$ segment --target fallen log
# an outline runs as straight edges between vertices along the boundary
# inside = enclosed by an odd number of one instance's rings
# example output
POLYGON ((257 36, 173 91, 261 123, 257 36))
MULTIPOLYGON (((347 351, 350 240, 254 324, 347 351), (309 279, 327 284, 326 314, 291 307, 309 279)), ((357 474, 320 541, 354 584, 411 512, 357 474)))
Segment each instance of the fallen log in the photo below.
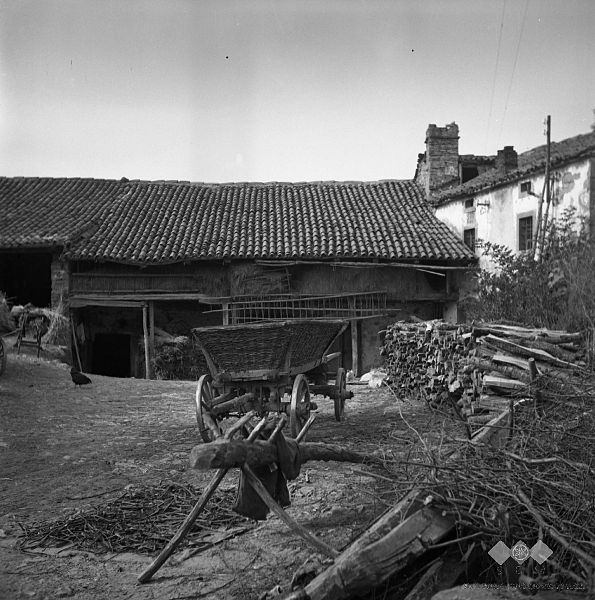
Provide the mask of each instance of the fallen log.
MULTIPOLYGON (((242 440, 232 441, 221 440, 207 444, 199 444, 191 450, 189 463, 191 468, 200 470, 241 468, 246 464, 253 468, 276 463, 278 462, 277 447, 267 441, 257 440, 251 443, 242 440)), ((301 463, 314 460, 375 464, 383 464, 381 459, 376 456, 348 450, 337 444, 327 444, 319 442, 301 442, 299 448, 301 463)))
MULTIPOLYGON (((421 508, 399 523, 393 523, 386 533, 376 540, 376 534, 386 531, 384 527, 395 518, 400 518, 399 510, 404 508, 400 502, 396 507, 387 513, 375 526, 339 556, 335 560, 334 564, 306 585, 305 589, 286 596, 286 598, 297 598, 305 591, 306 597, 312 600, 338 600, 351 597, 359 592, 364 592, 381 583, 396 572, 401 570, 427 551, 427 547, 439 542, 455 528, 452 520, 442 516, 439 512, 427 507, 421 508)), ((409 496, 407 506, 412 501, 409 496)))

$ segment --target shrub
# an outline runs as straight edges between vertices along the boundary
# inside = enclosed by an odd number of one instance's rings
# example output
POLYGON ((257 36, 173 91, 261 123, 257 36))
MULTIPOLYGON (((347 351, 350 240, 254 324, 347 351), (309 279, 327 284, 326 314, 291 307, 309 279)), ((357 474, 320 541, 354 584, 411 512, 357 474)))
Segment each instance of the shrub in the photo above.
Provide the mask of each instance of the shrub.
POLYGON ((515 253, 505 246, 486 242, 480 244, 484 256, 490 260, 494 268, 490 270, 483 269, 478 272, 476 294, 465 301, 464 306, 469 319, 488 321, 511 321, 527 326, 574 331, 581 330, 593 331, 595 326, 595 243, 590 239, 585 221, 575 218, 573 210, 568 210, 559 222, 550 226, 546 234, 543 249, 536 257, 531 252, 515 253))

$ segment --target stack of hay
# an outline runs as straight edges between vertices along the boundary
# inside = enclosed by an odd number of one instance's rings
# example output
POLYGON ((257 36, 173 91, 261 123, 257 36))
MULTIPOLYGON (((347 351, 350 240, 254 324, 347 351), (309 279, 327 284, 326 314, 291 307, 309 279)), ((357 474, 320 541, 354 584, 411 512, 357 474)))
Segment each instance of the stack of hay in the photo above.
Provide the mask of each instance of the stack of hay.
POLYGON ((0 291, 0 335, 6 334, 12 332, 16 329, 16 324, 12 314, 8 305, 7 299, 5 294, 0 291))
POLYGON ((155 328, 155 356, 153 360, 153 366, 155 374, 158 379, 173 380, 196 380, 202 375, 208 373, 208 368, 201 350, 195 346, 193 340, 187 336, 175 336, 159 328, 155 328))

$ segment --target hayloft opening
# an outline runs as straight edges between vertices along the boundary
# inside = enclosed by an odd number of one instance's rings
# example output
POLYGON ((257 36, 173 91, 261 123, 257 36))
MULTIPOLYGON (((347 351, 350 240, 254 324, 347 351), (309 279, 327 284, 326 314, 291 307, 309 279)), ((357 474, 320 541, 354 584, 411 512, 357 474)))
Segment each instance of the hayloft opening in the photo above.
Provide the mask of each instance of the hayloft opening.
POLYGON ((10 303, 14 305, 22 305, 30 303, 38 307, 48 307, 51 303, 51 261, 52 257, 50 253, 33 252, 29 253, 0 253, 0 290, 5 293, 10 303))
POLYGON ((131 377, 131 335, 125 334, 97 333, 94 338, 92 348, 92 365, 91 372, 97 374, 118 377, 131 377))
POLYGON ((461 184, 465 183, 470 180, 473 179, 479 175, 478 167, 474 165, 466 165, 461 168, 461 184))

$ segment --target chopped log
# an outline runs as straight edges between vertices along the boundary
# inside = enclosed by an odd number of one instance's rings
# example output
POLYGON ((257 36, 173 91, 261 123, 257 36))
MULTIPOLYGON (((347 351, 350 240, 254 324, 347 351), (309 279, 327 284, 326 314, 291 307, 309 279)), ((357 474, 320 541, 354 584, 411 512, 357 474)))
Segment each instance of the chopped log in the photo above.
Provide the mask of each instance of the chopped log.
MULTIPOLYGON (((454 522, 432 509, 425 507, 412 514, 399 524, 389 528, 388 532, 378 539, 369 543, 372 531, 383 531, 384 527, 378 529, 378 522, 357 541, 344 551, 327 570, 320 574, 306 586, 305 591, 309 600, 340 600, 368 590, 372 587, 380 584, 392 575, 405 567, 425 552, 427 547, 440 541, 454 529, 454 522)), ((383 525, 396 516, 400 503, 382 518, 383 525)))
MULTIPOLYGON (((223 440, 195 446, 190 452, 190 468, 201 470, 241 467, 247 464, 253 468, 276 463, 278 462, 277 447, 267 441, 257 440, 251 443, 242 440, 228 441, 223 440)), ((299 447, 302 462, 316 460, 376 464, 382 464, 382 460, 376 456, 350 451, 337 444, 327 444, 319 442, 302 442, 299 447)))
POLYGON ((515 367, 519 369, 525 370, 529 371, 529 360, 520 358, 499 353, 496 353, 492 358, 493 361, 497 363, 515 367))
POLYGON ((534 348, 529 348, 490 334, 484 338, 487 342, 498 348, 502 349, 508 352, 529 358, 534 358, 556 366, 565 367, 575 367, 575 365, 559 359, 553 356, 546 351, 534 348))
POLYGON ((552 344, 542 339, 534 339, 524 340, 520 343, 525 346, 530 348, 543 350, 547 352, 551 355, 563 361, 572 362, 575 358, 573 353, 563 349, 561 346, 552 344))
POLYGON ((468 362, 473 365, 479 370, 483 372, 497 372, 502 376, 509 379, 515 379, 527 383, 531 382, 530 374, 528 371, 528 365, 526 360, 524 361, 527 365, 527 370, 523 370, 517 367, 503 364, 496 364, 492 361, 475 358, 469 358, 468 362))
POLYGON ((495 388, 502 390, 514 391, 525 390, 527 389, 527 383, 513 379, 506 378, 489 375, 485 375, 483 378, 483 384, 488 387, 495 388))
MULTIPOLYGON (((407 595, 404 600, 430 600, 437 592, 451 588, 463 575, 479 561, 482 560, 484 553, 479 545, 473 544, 462 559, 459 551, 455 546, 451 546, 454 550, 450 550, 444 553, 435 563, 431 564, 413 588, 407 595)), ((451 542, 444 542, 447 544, 451 542)))

